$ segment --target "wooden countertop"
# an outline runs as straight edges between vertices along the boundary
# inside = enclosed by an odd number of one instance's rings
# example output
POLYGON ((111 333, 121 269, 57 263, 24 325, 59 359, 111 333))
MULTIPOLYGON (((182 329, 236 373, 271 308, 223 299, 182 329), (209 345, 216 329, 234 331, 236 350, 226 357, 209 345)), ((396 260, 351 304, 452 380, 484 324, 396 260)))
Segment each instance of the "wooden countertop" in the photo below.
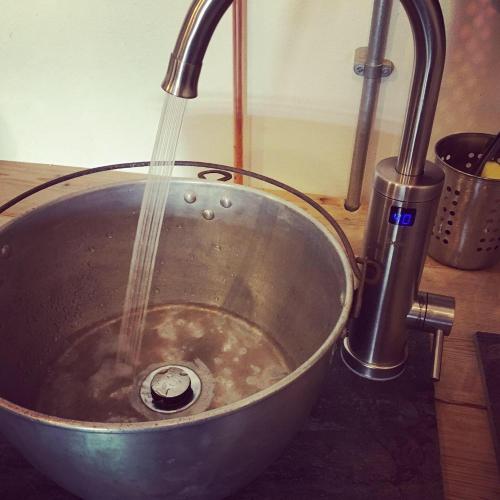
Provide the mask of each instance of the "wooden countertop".
MULTIPOLYGON (((468 272, 445 267, 428 257, 420 289, 437 293, 455 296, 457 309, 455 324, 451 336, 445 340, 442 379, 436 386, 436 399, 445 495, 447 499, 470 500, 500 498, 500 481, 488 424, 484 390, 481 382, 473 335, 477 331, 500 332, 500 263, 487 271, 468 272)), ((0 161, 0 204, 36 185, 74 170, 67 167, 0 161)), ((0 215, 0 225, 41 204, 65 194, 130 178, 137 179, 138 174, 119 172, 107 172, 77 179, 52 187, 29 198, 0 215)), ((356 252, 360 253, 367 207, 354 214, 346 212, 341 199, 319 196, 313 197, 336 217, 347 234, 356 252)), ((297 202, 312 214, 313 210, 297 202)), ((292 195, 284 194, 285 198, 292 200, 292 195)))

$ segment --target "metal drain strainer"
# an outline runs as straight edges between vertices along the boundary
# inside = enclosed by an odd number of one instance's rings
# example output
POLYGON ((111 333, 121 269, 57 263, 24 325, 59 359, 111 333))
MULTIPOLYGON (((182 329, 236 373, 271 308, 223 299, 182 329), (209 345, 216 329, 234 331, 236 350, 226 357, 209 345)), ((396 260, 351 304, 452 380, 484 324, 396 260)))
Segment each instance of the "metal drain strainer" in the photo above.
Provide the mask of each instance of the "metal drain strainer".
MULTIPOLYGON (((135 409, 151 419, 151 411, 159 414, 176 416, 181 412, 187 415, 202 412, 209 408, 213 398, 214 390, 214 381, 211 373, 204 363, 197 359, 193 362, 181 362, 177 364, 164 364, 150 366, 137 377, 137 382, 138 389, 132 397, 132 403, 135 409)), ((162 418, 158 414, 156 418, 162 418)))
POLYGON ((201 392, 201 381, 196 372, 187 367, 179 365, 169 365, 159 368, 150 373, 143 382, 140 393, 142 400, 146 406, 154 411, 165 413, 174 413, 186 409, 196 402, 201 392))

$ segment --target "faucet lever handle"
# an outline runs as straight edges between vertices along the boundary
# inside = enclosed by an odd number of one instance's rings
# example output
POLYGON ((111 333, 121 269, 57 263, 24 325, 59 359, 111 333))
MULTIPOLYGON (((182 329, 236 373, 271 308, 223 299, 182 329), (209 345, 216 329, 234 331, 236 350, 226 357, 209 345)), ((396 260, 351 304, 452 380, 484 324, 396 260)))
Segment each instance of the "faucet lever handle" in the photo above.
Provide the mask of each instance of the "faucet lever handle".
POLYGON ((433 355, 432 378, 435 381, 439 381, 441 373, 442 360, 444 341, 444 331, 438 328, 434 333, 433 346, 433 355))
POLYGON ((449 336, 454 321, 455 307, 455 299, 452 297, 424 292, 419 292, 416 299, 413 304, 406 321, 409 328, 415 329, 424 332, 428 332, 433 334, 433 354, 432 379, 436 381, 440 380, 444 340, 444 336, 449 336))

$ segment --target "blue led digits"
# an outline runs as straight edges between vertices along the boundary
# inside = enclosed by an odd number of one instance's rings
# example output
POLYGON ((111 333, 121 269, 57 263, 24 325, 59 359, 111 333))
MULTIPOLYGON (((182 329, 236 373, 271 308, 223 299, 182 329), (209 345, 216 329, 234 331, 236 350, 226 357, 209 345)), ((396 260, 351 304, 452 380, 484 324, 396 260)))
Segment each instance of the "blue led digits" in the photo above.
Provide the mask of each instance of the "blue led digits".
POLYGON ((389 223, 400 226, 413 226, 416 216, 416 209, 400 207, 392 206, 390 212, 389 219, 389 223))

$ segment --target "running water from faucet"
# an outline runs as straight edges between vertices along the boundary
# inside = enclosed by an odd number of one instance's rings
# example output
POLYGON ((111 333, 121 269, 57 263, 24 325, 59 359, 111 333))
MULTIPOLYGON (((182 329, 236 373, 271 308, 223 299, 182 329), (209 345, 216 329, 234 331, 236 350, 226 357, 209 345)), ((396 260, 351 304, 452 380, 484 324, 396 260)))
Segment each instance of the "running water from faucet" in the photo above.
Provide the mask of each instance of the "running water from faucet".
POLYGON ((139 358, 143 333, 158 245, 175 158, 176 149, 181 128, 186 104, 186 99, 166 94, 157 131, 156 138, 141 206, 131 261, 118 343, 117 363, 125 363, 135 368, 139 358))

